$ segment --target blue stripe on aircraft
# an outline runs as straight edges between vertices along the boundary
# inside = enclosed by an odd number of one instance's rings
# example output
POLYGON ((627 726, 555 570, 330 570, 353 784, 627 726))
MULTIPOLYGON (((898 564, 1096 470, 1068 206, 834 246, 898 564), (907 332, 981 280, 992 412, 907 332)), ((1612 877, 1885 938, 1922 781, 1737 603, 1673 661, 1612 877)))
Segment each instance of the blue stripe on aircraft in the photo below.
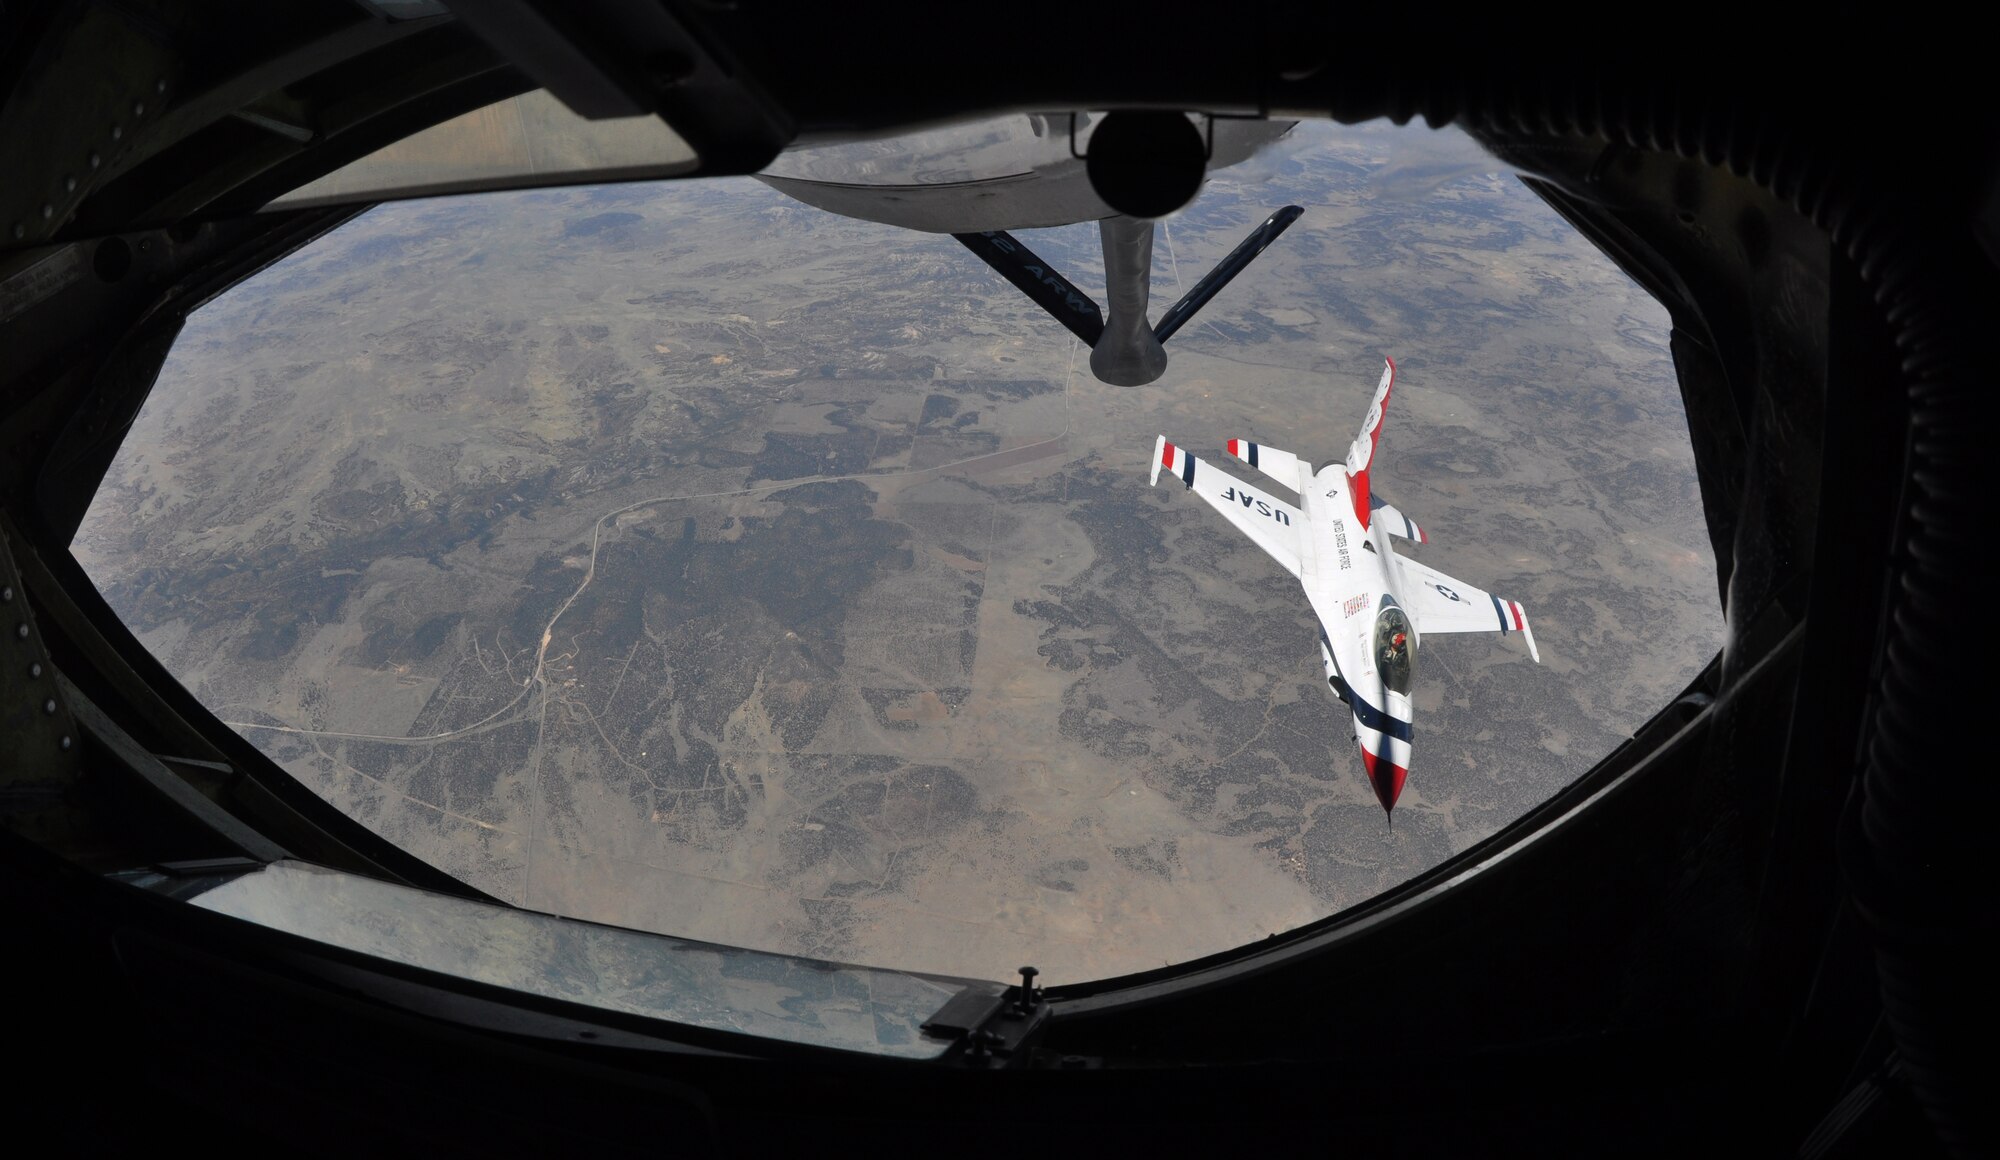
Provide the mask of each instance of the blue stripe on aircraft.
POLYGON ((1392 738, 1408 743, 1413 741, 1413 728, 1411 723, 1393 717, 1369 703, 1350 686, 1350 704, 1356 720, 1365 727, 1392 738))
POLYGON ((1510 631, 1508 620, 1505 611, 1497 597, 1489 594, 1499 622, 1500 629, 1503 635, 1510 631))
POLYGON ((1252 441, 1249 446, 1248 464, 1255 469, 1258 465, 1258 444, 1252 441))
POLYGON ((1186 487, 1191 489, 1195 477, 1196 459, 1190 454, 1186 454, 1182 477, 1186 487))

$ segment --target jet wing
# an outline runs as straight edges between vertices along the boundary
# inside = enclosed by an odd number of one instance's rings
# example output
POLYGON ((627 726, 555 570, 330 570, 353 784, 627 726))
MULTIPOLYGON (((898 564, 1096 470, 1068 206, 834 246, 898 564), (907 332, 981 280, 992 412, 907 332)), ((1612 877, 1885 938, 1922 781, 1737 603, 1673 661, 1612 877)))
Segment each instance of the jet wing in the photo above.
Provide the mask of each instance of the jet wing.
POLYGON ((1296 507, 1248 485, 1194 457, 1161 436, 1156 441, 1151 477, 1155 486, 1163 469, 1176 477, 1217 510, 1290 573, 1297 578, 1301 570, 1298 536, 1304 519, 1296 507))
POLYGON ((1507 600, 1401 556, 1394 557, 1402 576, 1401 592, 1419 635, 1478 632, 1522 633, 1532 656, 1539 664, 1539 656, 1527 618, 1519 603, 1507 600))

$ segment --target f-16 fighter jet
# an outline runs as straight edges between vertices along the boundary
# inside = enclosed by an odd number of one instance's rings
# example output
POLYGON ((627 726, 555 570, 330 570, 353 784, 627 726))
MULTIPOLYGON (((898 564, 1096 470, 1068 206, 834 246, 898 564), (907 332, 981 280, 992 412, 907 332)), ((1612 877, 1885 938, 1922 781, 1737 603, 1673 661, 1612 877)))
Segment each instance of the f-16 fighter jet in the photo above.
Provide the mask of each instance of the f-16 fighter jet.
POLYGON ((1160 437, 1156 443, 1151 479, 1156 486, 1163 470, 1180 479, 1300 581, 1320 625, 1320 643, 1329 686, 1350 709, 1364 767, 1386 816, 1396 803, 1410 767, 1413 736, 1412 663, 1425 634, 1477 632, 1520 633, 1536 663, 1540 658, 1522 606, 1395 554, 1393 539, 1426 544, 1425 533, 1400 511, 1371 492, 1370 473, 1397 368, 1389 359, 1360 431, 1344 459, 1316 469, 1292 453, 1237 439, 1228 440, 1228 452, 1298 496, 1296 504, 1249 486, 1160 437))

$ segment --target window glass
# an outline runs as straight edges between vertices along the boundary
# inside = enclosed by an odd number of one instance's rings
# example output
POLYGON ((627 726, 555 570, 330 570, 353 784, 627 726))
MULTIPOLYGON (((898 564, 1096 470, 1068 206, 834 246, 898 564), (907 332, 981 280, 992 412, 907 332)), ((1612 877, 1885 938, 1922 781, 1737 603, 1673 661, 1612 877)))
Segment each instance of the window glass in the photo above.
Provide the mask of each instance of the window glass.
POLYGON ((698 163, 692 148, 659 117, 647 116, 590 121, 573 114, 548 92, 536 90, 465 114, 391 144, 271 201, 270 209, 288 209, 496 189, 672 176, 693 170, 698 163))
MULTIPOLYGON (((320 796, 416 855, 518 906, 744 947, 999 980, 1034 962, 1050 984, 1149 969, 1252 942, 1359 903, 1479 842, 1587 770, 1684 686, 1719 646, 1722 619, 1662 310, 1524 186, 1459 136, 1422 129, 1304 124, 1210 177, 1203 196, 1154 235, 1153 319, 1281 205, 1303 206, 1299 220, 1165 345, 1171 363, 1143 387, 1098 382, 1083 344, 953 238, 824 211, 753 178, 546 190, 386 204, 220 297, 192 318, 75 541, 76 555, 143 642, 210 707, 320 796), (1423 533, 1380 542, 1445 579, 1398 603, 1417 621, 1406 778, 1389 825, 1318 642, 1365 638, 1377 605, 1315 602, 1265 545, 1304 533, 1256 504, 1306 504, 1267 471, 1287 451, 1311 469, 1344 460, 1359 431, 1387 356, 1399 369, 1370 469, 1371 492, 1423 533), (1232 516, 1154 465, 1161 435, 1251 500, 1232 516), (1537 634, 1539 665, 1512 619, 1515 603, 1537 634), (1231 438, 1263 448, 1257 468, 1227 450, 1231 438), (1468 607, 1495 620, 1439 628, 1468 607)), ((1014 235, 1077 287, 1105 301, 1099 225, 1088 221, 1014 235)))
MULTIPOLYGON (((234 878, 195 895, 194 905, 306 938, 441 974, 601 1008, 715 1030, 750 1034, 808 1045, 909 1059, 935 1059, 950 1046, 950 1039, 925 1035, 921 1027, 963 988, 960 981, 857 967, 845 967, 578 922, 440 895, 296 862, 283 862, 234 878)), ((135 885, 150 885, 148 874, 131 876, 135 885)))

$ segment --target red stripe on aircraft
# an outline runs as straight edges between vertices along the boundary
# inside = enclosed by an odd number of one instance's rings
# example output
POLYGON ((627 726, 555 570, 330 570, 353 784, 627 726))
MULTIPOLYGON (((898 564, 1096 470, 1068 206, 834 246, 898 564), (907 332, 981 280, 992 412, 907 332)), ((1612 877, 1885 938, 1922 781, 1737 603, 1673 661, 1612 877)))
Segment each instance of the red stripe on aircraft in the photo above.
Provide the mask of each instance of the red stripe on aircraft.
POLYGON ((1239 449, 1240 441, 1236 439, 1230 439, 1227 445, 1227 449, 1229 454, 1240 457, 1241 453, 1239 449))
POLYGON ((1386 811, 1392 808, 1399 797, 1407 776, 1407 769, 1369 752, 1365 746, 1360 746, 1366 772, 1380 802, 1386 811))
POLYGON ((1175 446, 1170 442, 1163 443, 1162 461, 1162 465, 1170 470, 1173 468, 1173 458, 1175 450, 1175 446))
POLYGON ((1509 601, 1508 604, 1512 614, 1514 622, 1513 626, 1517 632, 1523 628, 1523 618, 1522 611, 1518 603, 1509 601))

